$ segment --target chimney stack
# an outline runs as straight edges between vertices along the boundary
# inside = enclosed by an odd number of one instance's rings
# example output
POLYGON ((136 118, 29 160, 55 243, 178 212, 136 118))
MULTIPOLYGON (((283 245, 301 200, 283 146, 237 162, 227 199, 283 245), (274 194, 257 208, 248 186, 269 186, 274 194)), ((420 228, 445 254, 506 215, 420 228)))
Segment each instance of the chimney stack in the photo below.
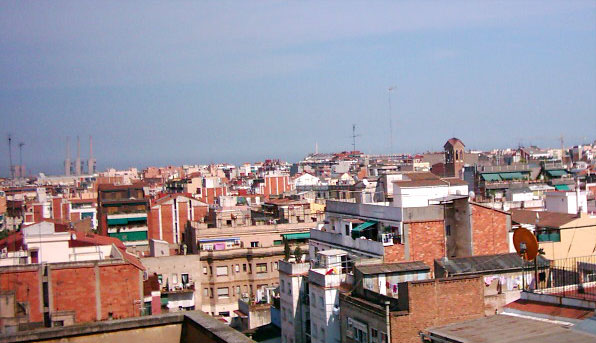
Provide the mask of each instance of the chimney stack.
POLYGON ((71 163, 70 154, 69 137, 66 137, 66 158, 64 162, 64 170, 65 176, 70 176, 71 174, 71 163))
POLYGON ((80 139, 78 135, 77 138, 77 156, 75 162, 75 174, 76 176, 80 176, 81 174, 81 168, 80 149, 80 139))
POLYGON ((93 156, 92 137, 93 136, 89 136, 89 152, 88 167, 88 173, 89 175, 93 175, 95 172, 95 168, 96 162, 93 156))

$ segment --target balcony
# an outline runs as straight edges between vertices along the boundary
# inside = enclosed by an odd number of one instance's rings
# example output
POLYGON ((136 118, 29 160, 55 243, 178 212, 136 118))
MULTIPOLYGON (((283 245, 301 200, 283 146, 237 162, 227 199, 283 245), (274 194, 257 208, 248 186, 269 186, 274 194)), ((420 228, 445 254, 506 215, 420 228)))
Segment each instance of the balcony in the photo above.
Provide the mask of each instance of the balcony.
POLYGON ((327 288, 338 288, 342 283, 346 282, 346 274, 332 274, 326 275, 327 269, 311 269, 309 272, 309 282, 327 288))
POLYGON ((358 238, 354 240, 352 237, 344 235, 340 233, 336 233, 318 230, 316 229, 311 229, 311 235, 309 239, 326 243, 339 247, 348 248, 380 256, 384 256, 384 248, 383 243, 371 240, 358 238))

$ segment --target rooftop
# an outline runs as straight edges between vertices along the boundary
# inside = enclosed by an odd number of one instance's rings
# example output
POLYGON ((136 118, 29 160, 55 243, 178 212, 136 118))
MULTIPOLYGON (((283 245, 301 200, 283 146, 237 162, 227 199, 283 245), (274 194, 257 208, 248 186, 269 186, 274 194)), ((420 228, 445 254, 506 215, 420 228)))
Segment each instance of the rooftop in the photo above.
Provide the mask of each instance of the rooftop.
POLYGON ((415 261, 413 262, 385 263, 381 264, 363 265, 357 266, 356 269, 365 275, 369 275, 387 273, 395 273, 413 271, 427 271, 431 268, 424 263, 420 261, 415 261))
MULTIPOLYGON (((523 261, 516 253, 504 253, 506 254, 484 255, 444 259, 436 259, 435 264, 446 270, 448 274, 452 275, 457 274, 457 275, 510 270, 521 270, 523 261)), ((549 266, 549 261, 540 255, 537 257, 539 267, 545 267, 549 266)))
POLYGON ((67 341, 71 342, 98 341, 109 343, 126 341, 133 342, 139 341, 169 343, 203 342, 208 343, 250 343, 254 342, 239 332, 200 311, 186 311, 177 313, 97 322, 86 324, 26 331, 0 337, 0 343, 50 341, 67 341))
POLYGON ((571 330, 566 327, 555 322, 501 314, 493 316, 474 320, 466 321, 428 329, 431 336, 436 336, 447 339, 451 342, 474 343, 525 343, 529 342, 556 343, 565 342, 572 343, 595 342, 596 336, 587 333, 571 330))

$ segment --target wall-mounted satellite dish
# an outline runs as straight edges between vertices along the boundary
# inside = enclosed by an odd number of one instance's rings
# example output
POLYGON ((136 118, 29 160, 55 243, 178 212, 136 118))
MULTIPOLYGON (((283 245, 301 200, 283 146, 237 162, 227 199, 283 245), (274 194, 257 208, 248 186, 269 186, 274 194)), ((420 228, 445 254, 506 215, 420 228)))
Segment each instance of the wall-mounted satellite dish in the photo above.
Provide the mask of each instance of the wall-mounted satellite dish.
POLYGON ((531 261, 535 259, 538 253, 538 243, 534 234, 527 229, 523 228, 519 228, 515 230, 513 237, 513 243, 516 250, 519 255, 527 261, 531 261))

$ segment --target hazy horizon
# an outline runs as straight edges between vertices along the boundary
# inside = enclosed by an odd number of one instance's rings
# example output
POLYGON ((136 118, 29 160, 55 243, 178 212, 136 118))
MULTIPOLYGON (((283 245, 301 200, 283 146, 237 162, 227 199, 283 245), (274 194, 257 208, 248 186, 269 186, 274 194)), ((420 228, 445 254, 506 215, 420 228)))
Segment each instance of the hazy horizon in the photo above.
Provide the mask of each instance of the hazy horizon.
POLYGON ((446 140, 455 135, 470 149, 487 150, 533 144, 543 147, 558 147, 561 134, 567 146, 594 142, 596 129, 596 1, 438 2, 422 1, 322 2, 111 2, 63 1, 41 2, 5 1, 0 4, 0 109, 2 115, 0 175, 8 175, 7 134, 13 134, 13 164, 19 163, 18 142, 24 142, 23 162, 31 172, 62 173, 67 135, 70 139, 71 160, 75 159, 77 134, 81 137, 82 160, 88 157, 88 136, 92 134, 98 169, 173 165, 217 162, 242 163, 274 158, 295 162, 314 151, 316 142, 321 152, 333 152, 351 149, 352 124, 357 125, 357 149, 369 153, 401 153, 439 151, 446 140), (393 125, 393 140, 390 144, 389 114, 393 125))

